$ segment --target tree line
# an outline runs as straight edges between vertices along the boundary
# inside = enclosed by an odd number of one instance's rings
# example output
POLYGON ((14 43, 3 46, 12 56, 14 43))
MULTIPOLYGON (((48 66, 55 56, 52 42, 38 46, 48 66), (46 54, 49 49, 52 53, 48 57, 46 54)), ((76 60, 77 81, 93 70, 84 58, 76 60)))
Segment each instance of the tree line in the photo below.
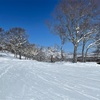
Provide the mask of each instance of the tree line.
POLYGON ((31 44, 28 39, 29 37, 26 31, 25 30, 25 29, 18 27, 14 27, 16 28, 12 28, 7 31, 6 31, 2 28, 0 28, 0 50, 4 51, 8 51, 13 53, 14 55, 14 57, 21 59, 22 59, 23 56, 26 59, 31 59, 41 61, 45 61, 52 62, 59 61, 63 59, 64 61, 64 58, 66 55, 64 52, 65 51, 61 51, 64 53, 62 54, 64 55, 60 54, 60 51, 59 46, 55 45, 54 47, 47 47, 39 46, 35 44, 31 44))

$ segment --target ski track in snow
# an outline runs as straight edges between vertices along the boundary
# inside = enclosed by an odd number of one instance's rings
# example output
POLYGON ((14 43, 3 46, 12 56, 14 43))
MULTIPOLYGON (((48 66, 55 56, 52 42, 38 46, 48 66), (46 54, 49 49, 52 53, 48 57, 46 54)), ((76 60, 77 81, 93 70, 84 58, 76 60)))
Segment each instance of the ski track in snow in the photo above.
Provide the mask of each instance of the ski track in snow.
POLYGON ((7 60, 0 60, 0 100, 100 100, 100 65, 98 65, 94 63, 89 63, 83 64, 85 63, 79 63, 75 64, 69 63, 46 63, 34 61, 16 60, 17 59, 12 60, 11 59, 7 60))

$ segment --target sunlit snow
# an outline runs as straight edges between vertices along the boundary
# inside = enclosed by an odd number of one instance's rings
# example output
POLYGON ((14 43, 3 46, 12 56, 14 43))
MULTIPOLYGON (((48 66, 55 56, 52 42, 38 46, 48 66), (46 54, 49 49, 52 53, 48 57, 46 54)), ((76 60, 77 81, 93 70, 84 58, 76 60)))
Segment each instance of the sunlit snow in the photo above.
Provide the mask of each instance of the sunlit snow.
POLYGON ((99 65, 95 63, 79 63, 75 64, 68 62, 47 63, 43 62, 39 62, 31 60, 24 60, 12 59, 14 58, 3 54, 4 55, 0 56, 0 100, 100 100, 100 65, 99 65))

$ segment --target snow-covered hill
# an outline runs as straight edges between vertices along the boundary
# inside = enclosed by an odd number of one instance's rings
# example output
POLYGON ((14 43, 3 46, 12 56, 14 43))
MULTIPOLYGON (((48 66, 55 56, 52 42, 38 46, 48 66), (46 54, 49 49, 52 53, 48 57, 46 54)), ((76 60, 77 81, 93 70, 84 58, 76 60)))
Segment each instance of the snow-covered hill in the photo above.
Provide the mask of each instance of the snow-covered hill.
POLYGON ((35 61, 12 59, 14 58, 10 55, 11 56, 4 55, 6 56, 0 56, 0 100, 100 100, 100 65, 98 65, 95 63, 79 63, 75 64, 67 62, 51 63, 44 63, 35 61))

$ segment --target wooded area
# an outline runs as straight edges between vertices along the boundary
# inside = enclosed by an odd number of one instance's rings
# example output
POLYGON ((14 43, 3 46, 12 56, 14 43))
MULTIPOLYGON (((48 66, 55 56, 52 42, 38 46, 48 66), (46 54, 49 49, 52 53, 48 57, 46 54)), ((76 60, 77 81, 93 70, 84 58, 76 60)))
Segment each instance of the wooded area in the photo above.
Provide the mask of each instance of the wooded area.
MULTIPOLYGON (((9 51, 13 53, 15 53, 14 54, 16 58, 18 54, 19 55, 19 59, 21 59, 23 55, 26 59, 33 59, 41 61, 49 61, 53 62, 58 61, 63 61, 67 59, 66 54, 63 49, 63 45, 67 43, 65 42, 71 42, 73 45, 74 49, 72 55, 73 53, 73 62, 75 63, 78 61, 86 62, 89 58, 87 57, 88 51, 91 47, 95 48, 94 55, 97 55, 97 60, 100 59, 100 0, 61 0, 54 10, 52 20, 48 20, 47 23, 46 23, 52 33, 58 35, 61 41, 61 46, 49 47, 44 48, 44 47, 29 43, 28 38, 29 37, 26 32, 25 29, 18 27, 12 28, 7 31, 6 31, 2 28, 0 28, 0 49, 4 51, 5 50, 9 51), (82 56, 78 57, 78 49, 79 45, 82 49, 81 50, 81 55, 82 56)), ((94 57, 93 59, 90 61, 93 61, 94 57)))

